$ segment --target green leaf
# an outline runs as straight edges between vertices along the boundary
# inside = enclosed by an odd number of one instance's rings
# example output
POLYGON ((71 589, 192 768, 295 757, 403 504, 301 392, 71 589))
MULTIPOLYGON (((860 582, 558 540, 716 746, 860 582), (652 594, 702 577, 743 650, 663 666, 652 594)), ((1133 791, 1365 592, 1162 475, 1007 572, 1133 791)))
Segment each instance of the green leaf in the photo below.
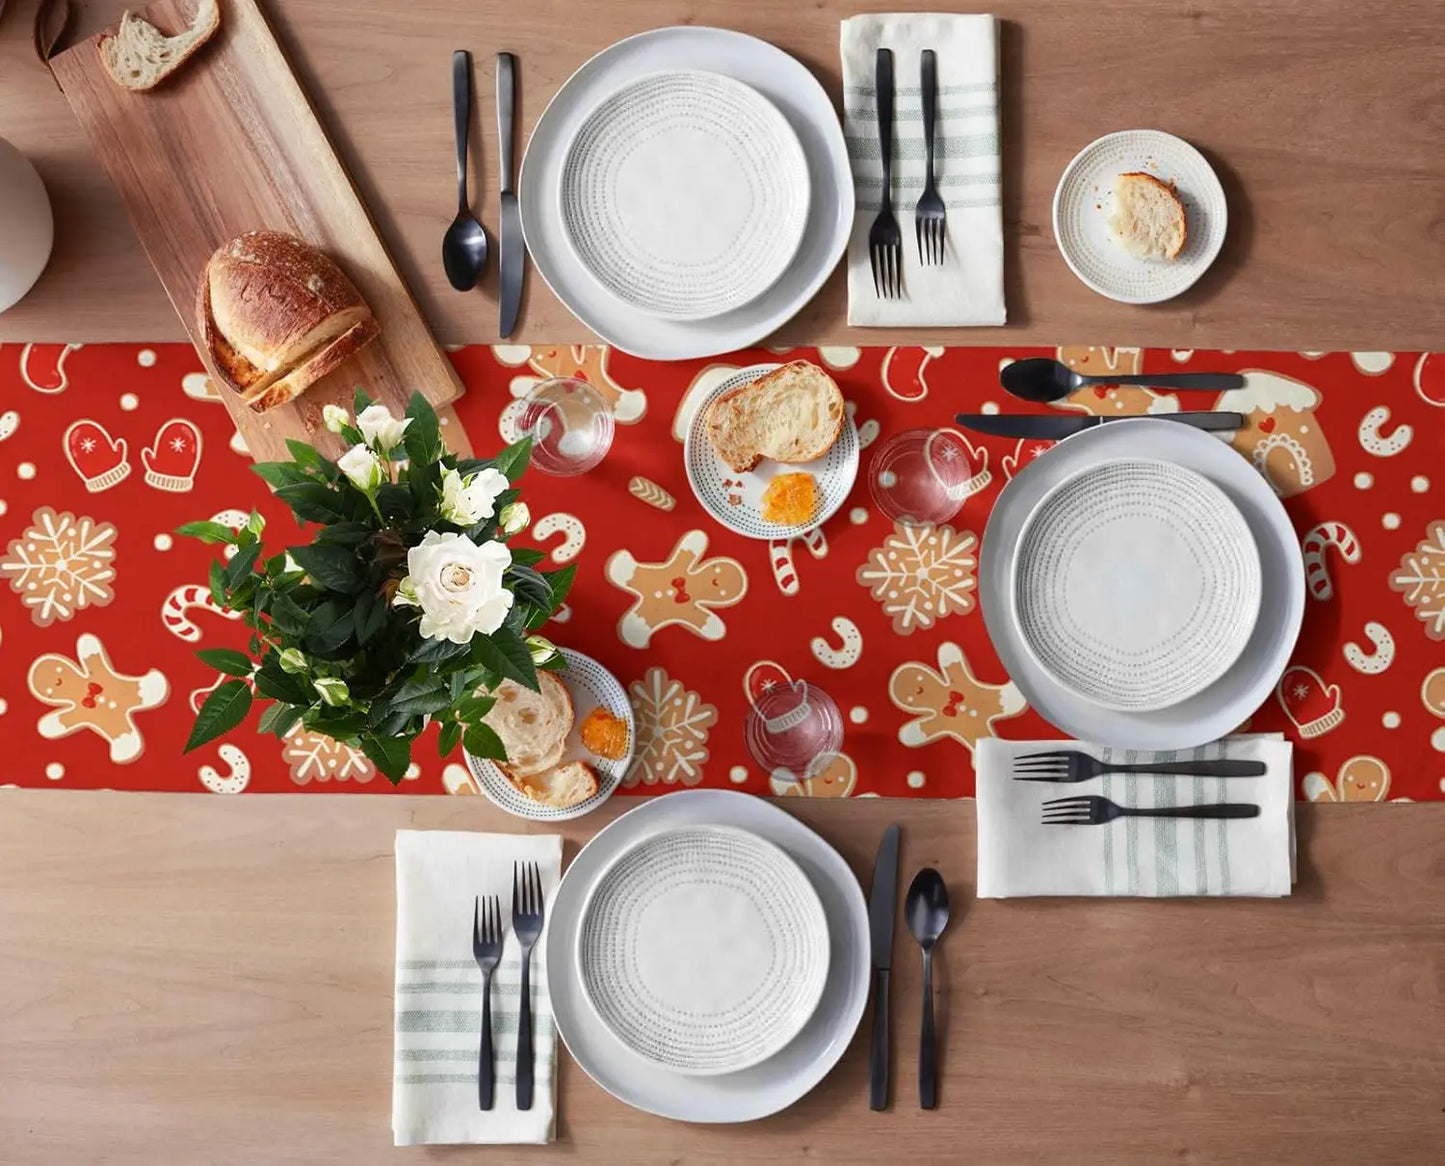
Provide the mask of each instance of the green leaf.
POLYGON ((292 557, 314 582, 329 590, 347 594, 355 592, 360 585, 355 554, 345 547, 324 544, 289 548, 292 557))
POLYGON ((546 558, 546 552, 533 548, 526 548, 510 547, 513 566, 534 566, 546 558))
POLYGON ((201 708, 183 752, 187 752, 228 732, 238 726, 244 719, 251 706, 252 696, 248 685, 239 679, 222 682, 207 698, 201 708))
POLYGON ((285 636, 295 638, 303 634, 310 617, 309 612, 298 604, 289 594, 276 594, 270 605, 270 618, 278 630, 285 636))
POLYGON ((377 506, 384 519, 389 523, 398 524, 404 523, 414 515, 416 510, 416 503, 409 489, 403 485, 387 482, 379 487, 376 494, 377 506))
POLYGON ((452 752, 462 737, 463 726, 454 721, 442 725, 438 735, 437 743, 439 755, 444 758, 452 752))
POLYGON ((175 529, 175 533, 180 536, 196 538, 206 543, 214 544, 218 543, 235 544, 236 534, 232 529, 219 523, 210 521, 197 521, 185 523, 175 529))
POLYGON ((223 570, 223 582, 227 592, 232 593, 251 572, 260 552, 260 544, 253 544, 237 554, 223 570))
POLYGON ((354 630, 354 616, 353 609, 338 601, 329 601, 319 606, 309 614, 303 641, 312 652, 322 655, 333 654, 345 643, 354 630))
POLYGON ((548 621, 565 600, 571 589, 575 579, 577 565, 573 563, 561 569, 543 574, 549 588, 549 598, 528 620, 527 627, 529 631, 538 629, 548 621))
POLYGON ((292 462, 272 462, 254 463, 251 468, 253 472, 275 489, 288 485, 306 482, 311 480, 303 468, 292 462))
POLYGON ((250 677, 253 667, 253 662, 246 654, 233 649, 223 648, 199 649, 196 654, 203 662, 220 672, 233 676, 244 678, 250 677))
POLYGON ((367 728, 366 718, 360 713, 351 709, 342 710, 323 706, 314 721, 314 729, 339 741, 353 738, 367 728))
POLYGON ((305 442, 288 438, 285 444, 295 463, 306 469, 321 470, 326 460, 315 447, 305 442))
POLYGON ((407 663, 426 664, 439 664, 466 654, 471 648, 471 644, 457 644, 449 640, 426 638, 421 641, 420 646, 407 657, 407 663))
POLYGON ((514 566, 505 573, 504 583, 508 584, 518 600, 540 608, 546 608, 550 613, 551 588, 547 580, 535 568, 524 566, 514 566))
POLYGON ((311 704, 316 698, 316 694, 304 676, 285 673, 280 667, 276 655, 272 653, 265 657, 254 677, 255 688, 261 696, 288 703, 303 706, 311 704))
POLYGON ((410 399, 405 414, 411 420, 403 439, 408 459, 415 465, 428 465, 438 460, 445 451, 440 436, 439 422, 431 405, 419 391, 414 391, 410 399))
POLYGON ((362 591, 358 598, 354 614, 354 621, 358 643, 364 646, 371 642, 381 631, 385 625, 388 610, 384 597, 373 591, 362 591))
POLYGON ((260 733, 273 733, 279 738, 283 738, 304 712, 302 707, 278 701, 269 705, 262 713, 259 719, 257 728, 260 733))
POLYGON ((261 577, 255 574, 248 574, 236 587, 232 589, 229 596, 228 605, 232 610, 244 612, 248 610, 259 588, 261 577))
POLYGON ((361 432, 354 426, 350 424, 343 424, 340 431, 340 435, 348 445, 353 446, 360 444, 365 444, 365 439, 361 432))
POLYGON ((473 696, 461 701, 456 708, 456 714, 459 719, 465 722, 470 723, 481 721, 491 710, 495 706, 496 698, 491 696, 473 696))
POLYGON ((265 519, 258 511, 252 510, 249 515, 245 526, 245 530, 259 538, 265 527, 265 519))
POLYGON ((394 698, 386 704, 386 715, 404 714, 408 716, 436 713, 448 707, 451 703, 449 694, 444 686, 438 686, 426 691, 417 693, 402 699, 394 698))
POLYGON ((466 669, 457 669, 448 676, 448 681, 450 702, 454 704, 466 693, 466 669))
POLYGON ((506 476, 510 482, 514 483, 521 477, 529 462, 532 443, 530 437, 526 437, 506 447, 492 459, 491 464, 506 476))
POLYGON ((222 563, 218 560, 211 562, 209 569, 208 576, 211 597, 218 606, 225 607, 227 600, 222 563))
POLYGON ((367 393, 360 386, 356 386, 354 391, 353 404, 353 413, 358 415, 374 403, 367 393))
POLYGON ((308 480, 282 486, 275 491, 276 497, 285 503, 299 520, 325 524, 334 522, 344 516, 344 504, 340 494, 330 486, 319 481, 308 480))
POLYGON ((374 527, 368 523, 352 521, 339 521, 323 527, 316 535, 314 542, 356 548, 374 532, 374 527))
POLYGON ((487 725, 478 722, 467 726, 463 738, 464 747, 469 754, 477 757, 503 761, 507 759, 506 749, 500 737, 487 725))
POLYGON ((381 736, 375 733, 364 733, 360 740, 362 750, 393 783, 398 784, 403 778, 410 763, 411 740, 406 738, 381 736))
POLYGON ((488 667, 503 677, 512 679, 532 690, 537 690, 538 684, 535 667, 529 650, 519 635, 504 628, 489 636, 474 636, 471 646, 473 660, 488 667))

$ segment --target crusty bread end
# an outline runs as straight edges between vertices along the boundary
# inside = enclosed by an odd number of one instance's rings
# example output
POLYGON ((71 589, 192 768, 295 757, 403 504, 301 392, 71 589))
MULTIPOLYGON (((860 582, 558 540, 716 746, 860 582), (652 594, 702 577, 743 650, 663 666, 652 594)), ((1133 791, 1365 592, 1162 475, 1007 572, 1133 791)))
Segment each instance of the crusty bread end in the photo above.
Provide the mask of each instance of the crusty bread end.
POLYGON ((97 46, 104 66, 117 84, 132 91, 149 90, 173 73, 216 32, 220 24, 219 0, 198 0, 196 14, 189 29, 168 37, 147 21, 128 12, 124 14, 116 34, 101 38, 97 46))
POLYGON ((597 794, 598 785, 594 771, 584 762, 575 761, 520 779, 513 778, 513 784, 530 799, 553 808, 563 809, 578 805, 597 794))
POLYGON ((1181 253, 1187 240, 1187 227, 1185 209, 1173 186, 1148 173, 1131 172, 1120 174, 1115 181, 1115 206, 1108 223, 1115 238, 1130 254, 1139 259, 1158 258, 1172 261, 1181 253))

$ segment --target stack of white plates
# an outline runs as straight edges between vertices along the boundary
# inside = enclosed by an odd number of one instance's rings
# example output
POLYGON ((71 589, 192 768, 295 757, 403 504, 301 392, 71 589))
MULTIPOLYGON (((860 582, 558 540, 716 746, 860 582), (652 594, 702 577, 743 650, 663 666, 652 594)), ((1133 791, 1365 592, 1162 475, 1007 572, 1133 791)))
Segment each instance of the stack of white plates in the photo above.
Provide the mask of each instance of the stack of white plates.
POLYGON ((986 625, 1003 665, 1037 713, 1072 737, 1117 748, 1151 750, 1190 749, 1236 730, 1267 697, 1289 660, 1303 615, 1303 564, 1292 526, 1273 490, 1230 447, 1205 433, 1168 421, 1142 419, 1111 422, 1068 439, 1029 464, 1002 492, 986 528, 980 563, 980 597, 986 625))
POLYGON ((791 816, 754 797, 726 791, 685 791, 647 802, 602 830, 571 863, 550 909, 547 950, 553 1011, 570 1054, 593 1079, 625 1103, 662 1116, 696 1122, 735 1122, 763 1117, 793 1103, 821 1080, 842 1054, 862 1017, 870 978, 867 912, 855 878, 838 853, 791 816))
POLYGON ((591 59, 565 83, 543 113, 528 144, 519 181, 523 232, 537 269, 564 304, 602 339, 634 355, 667 360, 705 356, 749 346, 775 330, 809 300, 844 253, 853 211, 853 190, 845 146, 835 110, 826 93, 802 64, 763 40, 720 29, 682 27, 654 30, 621 41, 591 59))

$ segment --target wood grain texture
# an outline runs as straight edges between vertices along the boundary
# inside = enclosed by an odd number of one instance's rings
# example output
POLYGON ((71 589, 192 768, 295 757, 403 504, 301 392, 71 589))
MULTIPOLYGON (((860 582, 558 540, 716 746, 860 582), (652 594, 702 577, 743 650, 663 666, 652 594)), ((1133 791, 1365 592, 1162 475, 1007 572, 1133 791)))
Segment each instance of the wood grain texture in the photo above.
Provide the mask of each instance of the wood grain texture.
MULTIPOLYGON (((972 802, 862 800, 782 803, 833 842, 865 881, 884 824, 903 823, 902 885, 921 864, 939 866, 950 883, 955 919, 938 952, 941 1108, 925 1114, 915 1104, 920 965, 900 922, 894 961, 895 1104, 875 1115, 866 1106, 866 1021, 838 1069, 791 1111, 744 1127, 681 1126, 634 1112, 606 1095, 563 1057, 559 1143, 550 1149, 454 1151, 445 1156, 492 1162, 945 1162, 1405 1164, 1437 1160, 1445 1129, 1445 805, 1299 806, 1301 882, 1290 900, 973 901, 974 813, 972 802)), ((165 795, 2 790, 0 804, 0 1141, 13 1163, 296 1163, 388 1161, 394 924, 393 833, 396 828, 534 829, 473 798, 165 795)), ((562 824, 566 855, 633 802, 621 797, 582 821, 562 824)))
MULTIPOLYGON (((991 8, 1001 19, 1007 293, 1012 324, 1003 330, 848 330, 841 273, 775 338, 778 343, 1114 343, 1181 347, 1399 350, 1438 347, 1445 303, 1445 44, 1435 0, 1364 6, 1349 0, 1199 1, 1121 0, 1103 6, 1051 0, 1004 0, 991 8), (1073 153, 1102 133, 1146 123, 1198 144, 1219 172, 1230 203, 1230 234, 1217 264, 1194 289, 1168 304, 1130 308, 1099 297, 1073 278, 1053 245, 1050 207, 1057 179, 1073 153)), ((403 19, 393 0, 267 0, 266 12, 437 335, 446 343, 491 342, 496 330, 495 264, 479 292, 458 295, 444 282, 439 241, 455 209, 448 67, 452 48, 467 47, 476 54, 477 212, 489 229, 498 225, 492 53, 502 48, 518 53, 520 143, 562 81, 591 54, 624 35, 676 22, 732 27, 769 39, 800 57, 839 98, 838 21, 858 11, 898 9, 897 0, 822 0, 804 5, 761 0, 597 0, 580 20, 576 0, 412 0, 403 19)), ((37 0, 16 0, 0 39, 0 131, 33 156, 56 201, 59 239, 51 269, 27 299, 0 317, 0 340, 179 339, 183 335, 159 288, 143 276, 125 218, 66 107, 30 53, 27 22, 37 0)), ((582 342, 587 334, 530 269, 517 342, 582 342)), ((118 16, 124 0, 92 0, 83 14, 89 31, 118 16)))
MULTIPOLYGON (((461 382, 429 332, 254 0, 226 0, 221 30, 181 71, 151 92, 131 93, 115 84, 104 68, 92 37, 52 59, 55 75, 113 185, 171 302, 216 383, 220 385, 196 321, 197 288, 209 256, 225 241, 248 230, 268 228, 299 236, 331 255, 352 279, 382 325, 381 336, 291 402, 258 415, 222 386, 217 388, 254 458, 272 460, 286 457, 285 438, 306 440, 334 454, 343 444, 320 424, 325 403, 350 404, 357 384, 399 414, 415 389, 439 406, 461 395, 461 382)), ((145 12, 163 29, 182 28, 192 7, 174 0, 160 0, 145 12)))

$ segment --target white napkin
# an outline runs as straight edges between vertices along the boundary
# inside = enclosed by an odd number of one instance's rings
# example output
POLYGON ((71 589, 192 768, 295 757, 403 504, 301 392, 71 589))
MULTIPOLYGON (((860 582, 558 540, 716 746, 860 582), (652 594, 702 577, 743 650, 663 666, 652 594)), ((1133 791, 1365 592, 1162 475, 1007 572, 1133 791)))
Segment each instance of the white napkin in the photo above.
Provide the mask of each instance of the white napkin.
POLYGON ((553 1140, 555 1105, 555 1027, 549 1001, 542 939, 533 947, 531 967, 535 1068, 533 1109, 523 1112, 515 1106, 515 1067, 521 950, 509 928, 513 862, 537 862, 548 906, 560 877, 561 839, 556 835, 514 835, 402 830, 396 836, 397 915, 393 1127, 395 1145, 475 1143, 547 1143, 553 1140), (492 980, 492 1023, 496 1076, 494 1109, 484 1112, 478 1106, 481 975, 471 952, 474 896, 499 895, 506 932, 502 960, 492 980))
POLYGON ((1116 751, 1073 742, 980 740, 974 755, 977 784, 978 848, 977 894, 981 899, 1026 896, 1282 896, 1290 894, 1294 864, 1292 745, 1276 735, 1237 736, 1178 754, 1116 751), (1139 762, 1229 758, 1261 760, 1269 767, 1259 778, 1174 777, 1106 775, 1079 784, 1015 781, 1012 772, 1015 756, 1060 748, 1079 749, 1105 761, 1139 762), (1205 820, 1121 818, 1098 827, 1042 825, 1042 802, 1054 798, 1100 793, 1119 804, 1146 807, 1231 801, 1259 804, 1262 814, 1253 819, 1205 820))
POLYGON ((844 129, 855 183, 856 211, 848 252, 848 324, 856 326, 932 326, 1001 325, 1005 322, 998 102, 997 22, 992 15, 890 14, 851 17, 841 23, 841 51, 844 86, 844 129), (902 298, 882 300, 874 293, 867 234, 880 206, 882 181, 875 95, 875 51, 882 46, 894 50, 893 198, 902 238, 902 298), (947 212, 944 264, 924 267, 919 262, 913 212, 923 188, 925 169, 920 76, 921 50, 934 49, 937 67, 936 182, 947 212))

